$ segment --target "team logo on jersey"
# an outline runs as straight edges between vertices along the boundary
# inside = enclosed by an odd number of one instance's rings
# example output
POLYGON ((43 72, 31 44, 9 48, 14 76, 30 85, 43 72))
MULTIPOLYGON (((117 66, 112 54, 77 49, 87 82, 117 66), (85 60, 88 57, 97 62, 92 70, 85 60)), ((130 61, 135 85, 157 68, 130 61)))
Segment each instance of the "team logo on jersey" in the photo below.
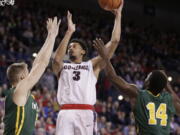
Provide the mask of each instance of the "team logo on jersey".
POLYGON ((38 110, 38 106, 37 103, 32 103, 32 109, 37 110, 38 110))
POLYGON ((64 67, 65 71, 66 69, 69 70, 73 69, 74 70, 79 70, 80 69, 85 70, 89 70, 89 69, 88 65, 78 65, 74 67, 70 65, 65 65, 64 67))
POLYGON ((11 5, 11 6, 15 4, 15 1, 13 0, 0 0, 0 6, 11 5))

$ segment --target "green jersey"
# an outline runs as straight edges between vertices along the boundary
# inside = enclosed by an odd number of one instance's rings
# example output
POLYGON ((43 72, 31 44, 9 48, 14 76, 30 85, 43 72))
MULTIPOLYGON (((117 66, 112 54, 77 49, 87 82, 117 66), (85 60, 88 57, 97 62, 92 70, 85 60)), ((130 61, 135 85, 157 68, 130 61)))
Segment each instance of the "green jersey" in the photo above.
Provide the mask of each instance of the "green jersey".
POLYGON ((144 90, 140 90, 137 99, 136 104, 134 109, 134 113, 136 125, 137 133, 139 135, 169 135, 170 133, 170 122, 172 117, 175 113, 175 109, 173 103, 172 96, 167 92, 163 92, 156 96, 153 95, 150 91, 144 90))
POLYGON ((17 106, 13 101, 12 97, 14 90, 15 89, 10 89, 7 95, 6 94, 5 106, 5 110, 4 125, 5 123, 4 135, 32 135, 35 125, 35 121, 37 118, 37 112, 38 108, 37 103, 32 95, 30 95, 25 106, 17 106))

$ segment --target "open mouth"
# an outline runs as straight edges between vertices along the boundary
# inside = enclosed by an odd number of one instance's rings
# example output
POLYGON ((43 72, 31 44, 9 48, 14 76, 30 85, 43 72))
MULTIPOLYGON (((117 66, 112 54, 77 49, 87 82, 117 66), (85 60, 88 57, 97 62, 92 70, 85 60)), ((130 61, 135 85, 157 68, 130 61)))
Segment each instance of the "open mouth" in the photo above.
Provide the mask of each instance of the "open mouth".
POLYGON ((72 55, 72 52, 69 52, 69 55, 72 55))
POLYGON ((73 53, 73 51, 69 51, 69 55, 72 55, 73 53))

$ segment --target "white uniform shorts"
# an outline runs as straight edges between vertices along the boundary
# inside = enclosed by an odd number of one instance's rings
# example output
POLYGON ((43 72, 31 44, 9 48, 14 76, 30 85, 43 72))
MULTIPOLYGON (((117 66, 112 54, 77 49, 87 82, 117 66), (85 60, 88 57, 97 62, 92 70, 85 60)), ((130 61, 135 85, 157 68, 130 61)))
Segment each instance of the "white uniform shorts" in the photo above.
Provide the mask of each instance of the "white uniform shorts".
POLYGON ((97 123, 96 119, 97 115, 96 112, 95 112, 91 110, 61 110, 58 115, 58 116, 56 124, 56 135, 96 135, 97 131, 97 123))

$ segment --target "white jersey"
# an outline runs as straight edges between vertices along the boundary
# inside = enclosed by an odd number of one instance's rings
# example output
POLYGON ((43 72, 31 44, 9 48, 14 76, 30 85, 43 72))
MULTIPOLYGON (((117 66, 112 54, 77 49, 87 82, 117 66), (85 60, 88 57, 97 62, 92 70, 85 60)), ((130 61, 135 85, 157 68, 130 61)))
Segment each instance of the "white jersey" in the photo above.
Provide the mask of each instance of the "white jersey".
POLYGON ((89 62, 83 62, 80 64, 68 63, 64 63, 63 68, 63 69, 61 72, 58 84, 58 89, 57 98, 58 102, 60 105, 65 104, 85 104, 94 105, 96 102, 96 85, 97 79, 95 75, 93 70, 93 66, 91 61, 87 61, 89 62))

